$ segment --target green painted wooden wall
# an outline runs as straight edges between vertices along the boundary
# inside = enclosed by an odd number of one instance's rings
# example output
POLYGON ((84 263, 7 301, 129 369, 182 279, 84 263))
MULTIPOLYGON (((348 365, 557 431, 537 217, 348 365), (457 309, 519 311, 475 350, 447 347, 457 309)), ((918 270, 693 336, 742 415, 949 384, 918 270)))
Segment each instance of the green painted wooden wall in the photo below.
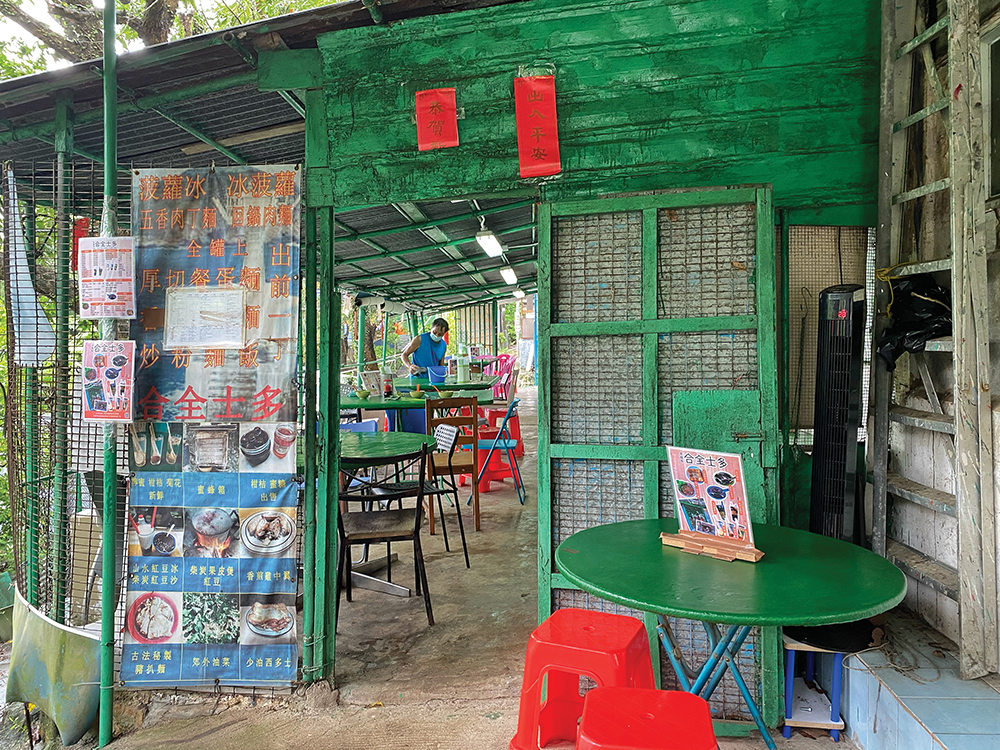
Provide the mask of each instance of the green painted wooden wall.
POLYGON ((331 146, 333 203, 340 208, 507 190, 535 184, 518 178, 512 79, 528 67, 549 64, 555 67, 563 174, 542 181, 548 200, 663 188, 772 183, 775 205, 782 208, 840 207, 838 223, 873 224, 876 195, 879 13, 876 0, 534 0, 494 8, 430 16, 392 24, 339 31, 319 37, 331 146), (418 153, 414 120, 414 91, 453 85, 466 116, 459 123, 460 147, 418 153))

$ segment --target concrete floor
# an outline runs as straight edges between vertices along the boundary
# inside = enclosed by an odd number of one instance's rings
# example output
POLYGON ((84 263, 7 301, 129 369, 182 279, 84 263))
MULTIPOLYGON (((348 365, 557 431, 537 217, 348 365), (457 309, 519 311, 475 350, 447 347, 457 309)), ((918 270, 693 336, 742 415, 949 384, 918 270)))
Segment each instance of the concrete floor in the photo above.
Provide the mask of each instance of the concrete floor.
MULTIPOLYGON (((166 721, 119 739, 113 746, 122 750, 150 750, 211 747, 215 750, 318 747, 325 748, 505 749, 515 731, 525 645, 536 622, 536 429, 534 388, 522 393, 521 425, 527 453, 521 462, 529 497, 521 507, 507 479, 506 488, 482 495, 482 532, 472 532, 471 510, 464 507, 472 568, 465 570, 452 508, 446 508, 454 544, 447 554, 439 533, 423 543, 436 624, 428 628, 421 598, 402 599, 362 590, 342 608, 336 646, 339 704, 309 698, 257 705, 247 698, 216 704, 214 714, 183 720, 166 721)), ((829 737, 809 738, 798 735, 787 741, 778 738, 779 749, 832 748, 829 737)), ((394 580, 412 587, 412 556, 401 545, 394 580)), ((760 738, 721 739, 722 750, 753 750, 766 747, 760 738)))

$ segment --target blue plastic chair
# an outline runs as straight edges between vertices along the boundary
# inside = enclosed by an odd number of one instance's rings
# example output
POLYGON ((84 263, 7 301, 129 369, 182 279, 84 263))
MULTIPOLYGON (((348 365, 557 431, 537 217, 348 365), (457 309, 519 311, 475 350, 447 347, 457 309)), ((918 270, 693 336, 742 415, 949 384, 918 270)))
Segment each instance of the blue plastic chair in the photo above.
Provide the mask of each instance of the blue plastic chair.
POLYGON ((494 439, 480 439, 477 446, 479 450, 488 450, 487 456, 481 461, 479 475, 476 480, 477 484, 482 478, 493 452, 498 450, 506 452, 520 503, 523 505, 525 501, 525 495, 522 481, 514 452, 518 444, 516 440, 512 438, 508 425, 509 420, 515 415, 520 398, 513 398, 506 412, 497 435, 494 439))
POLYGON ((358 422, 340 423, 340 430, 358 433, 374 433, 378 431, 378 419, 366 419, 358 422))

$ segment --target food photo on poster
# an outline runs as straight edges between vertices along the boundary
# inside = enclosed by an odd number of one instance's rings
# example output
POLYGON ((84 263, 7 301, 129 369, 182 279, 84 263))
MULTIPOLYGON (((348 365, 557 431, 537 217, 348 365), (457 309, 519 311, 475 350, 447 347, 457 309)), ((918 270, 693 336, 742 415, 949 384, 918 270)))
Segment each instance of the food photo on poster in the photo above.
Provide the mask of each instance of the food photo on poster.
POLYGON ((81 370, 82 379, 83 417, 84 421, 97 421, 132 422, 132 414, 134 379, 135 345, 133 341, 88 341, 84 342, 81 370))

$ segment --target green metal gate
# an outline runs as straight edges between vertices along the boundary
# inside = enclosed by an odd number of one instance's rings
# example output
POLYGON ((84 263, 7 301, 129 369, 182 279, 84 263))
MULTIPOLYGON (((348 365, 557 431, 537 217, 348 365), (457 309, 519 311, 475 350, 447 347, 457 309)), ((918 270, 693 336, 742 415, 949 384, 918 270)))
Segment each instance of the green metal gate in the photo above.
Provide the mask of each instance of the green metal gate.
MULTIPOLYGON (((770 188, 748 188, 674 193, 542 204, 539 216, 539 619, 560 607, 573 606, 618 611, 617 607, 576 590, 553 566, 553 549, 573 532, 602 523, 674 515, 666 446, 673 444, 743 453, 752 520, 777 524, 778 451, 776 312, 774 233, 770 188)), ((741 666, 759 676, 766 721, 775 723, 780 695, 777 631, 770 627, 754 634, 740 654, 741 666)), ((717 718, 749 719, 732 678, 728 676, 711 701, 717 718)), ((708 645, 698 623, 675 623, 679 637, 697 652, 708 645)), ((645 616, 652 646, 656 647, 655 617, 645 616)), ((663 686, 672 686, 673 675, 664 672, 663 686)))

